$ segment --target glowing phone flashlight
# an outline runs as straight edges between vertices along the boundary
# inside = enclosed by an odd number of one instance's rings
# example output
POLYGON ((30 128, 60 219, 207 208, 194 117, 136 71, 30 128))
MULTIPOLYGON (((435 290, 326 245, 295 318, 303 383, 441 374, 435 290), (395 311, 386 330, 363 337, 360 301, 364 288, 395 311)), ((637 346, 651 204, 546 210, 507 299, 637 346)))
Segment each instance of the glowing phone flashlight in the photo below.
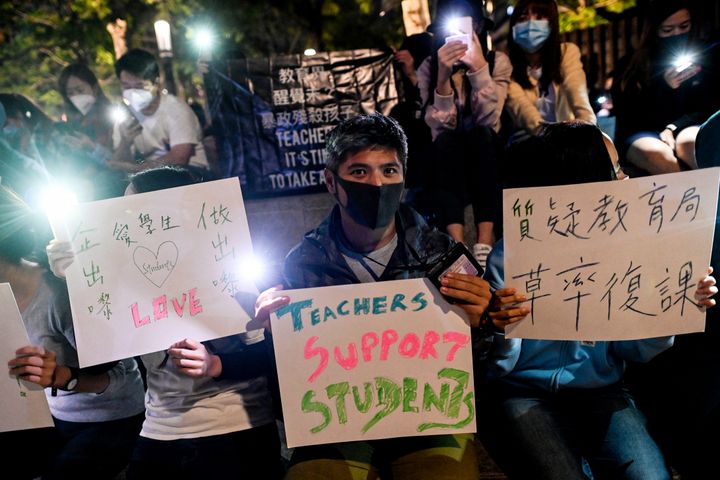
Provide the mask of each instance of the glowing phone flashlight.
POLYGON ((78 204, 78 199, 74 192, 68 188, 61 185, 51 185, 41 195, 41 205, 47 216, 54 236, 57 240, 66 242, 72 239, 67 227, 67 217, 73 213, 73 207, 78 204))
POLYGON ((675 71, 679 73, 689 68, 693 65, 694 55, 689 53, 685 53, 676 57, 676 58, 673 62, 673 66, 675 67, 675 71))
POLYGON ((445 28, 448 35, 445 37, 445 43, 452 41, 461 41, 470 48, 472 36, 472 17, 466 16, 464 17, 452 17, 447 20, 445 24, 445 28))

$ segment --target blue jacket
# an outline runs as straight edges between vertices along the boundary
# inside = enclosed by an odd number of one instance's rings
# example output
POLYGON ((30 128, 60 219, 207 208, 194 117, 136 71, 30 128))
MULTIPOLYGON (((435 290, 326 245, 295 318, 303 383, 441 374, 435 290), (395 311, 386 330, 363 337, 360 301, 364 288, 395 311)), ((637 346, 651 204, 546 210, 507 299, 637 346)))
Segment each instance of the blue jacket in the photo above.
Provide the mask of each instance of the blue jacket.
MULTIPOLYGON (((674 337, 666 337, 628 341, 599 341, 593 343, 574 341, 507 339, 501 333, 495 336, 488 371, 488 379, 494 379, 519 387, 533 388, 554 392, 566 388, 594 388, 607 386, 617 382, 622 378, 626 365, 626 361, 647 362, 661 352, 672 346, 674 337)), ((488 264, 484 278, 491 284, 493 290, 504 286, 504 244, 501 239, 495 246, 488 259, 488 264)))

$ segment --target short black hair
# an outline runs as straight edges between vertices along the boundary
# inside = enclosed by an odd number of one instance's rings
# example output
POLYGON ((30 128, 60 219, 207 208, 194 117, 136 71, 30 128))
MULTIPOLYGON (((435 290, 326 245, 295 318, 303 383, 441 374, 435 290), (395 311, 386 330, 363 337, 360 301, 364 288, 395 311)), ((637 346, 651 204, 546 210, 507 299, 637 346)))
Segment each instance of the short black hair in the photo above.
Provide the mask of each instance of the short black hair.
POLYGON ((155 81, 160 75, 159 66, 154 55, 145 50, 139 49, 132 49, 116 61, 115 68, 116 75, 119 79, 121 71, 126 71, 145 80, 155 81))
POLYGON ((615 180, 613 164, 604 142, 601 130, 596 125, 575 121, 544 124, 537 137, 531 137, 512 143, 507 149, 504 175, 507 180, 506 188, 518 188, 566 185, 615 180))
POLYGON ((130 177, 130 181, 137 193, 143 193, 194 184, 200 180, 188 170, 180 167, 163 166, 142 171, 130 177))
POLYGON ((546 141, 555 153, 556 174, 558 179, 556 185, 567 184, 575 184, 616 180, 613 164, 604 141, 602 132, 596 125, 578 121, 561 122, 544 124, 538 132, 538 136, 546 141))
POLYGON ((328 156, 326 168, 333 172, 337 172, 340 165, 350 156, 367 149, 387 149, 395 152, 403 167, 403 172, 407 171, 407 137, 399 124, 393 119, 377 112, 372 114, 363 114, 352 117, 341 122, 328 135, 326 145, 328 156))

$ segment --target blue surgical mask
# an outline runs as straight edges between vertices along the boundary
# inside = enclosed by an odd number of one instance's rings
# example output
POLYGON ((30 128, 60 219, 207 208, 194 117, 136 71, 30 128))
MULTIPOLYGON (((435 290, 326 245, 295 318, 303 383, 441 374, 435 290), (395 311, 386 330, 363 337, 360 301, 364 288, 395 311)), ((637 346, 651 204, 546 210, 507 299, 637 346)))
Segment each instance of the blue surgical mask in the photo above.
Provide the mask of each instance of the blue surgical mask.
POLYGON ((513 26, 512 32, 514 41, 519 45, 521 49, 527 53, 534 53, 540 50, 550 35, 551 31, 548 19, 537 20, 531 19, 531 20, 519 23, 513 26))

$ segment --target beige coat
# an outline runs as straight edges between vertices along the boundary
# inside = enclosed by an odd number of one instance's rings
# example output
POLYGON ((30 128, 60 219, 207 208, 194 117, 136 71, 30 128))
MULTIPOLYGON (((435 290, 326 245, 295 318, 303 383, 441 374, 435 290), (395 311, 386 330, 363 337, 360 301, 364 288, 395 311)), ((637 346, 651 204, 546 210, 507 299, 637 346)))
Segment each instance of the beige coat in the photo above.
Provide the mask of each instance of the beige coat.
MULTIPOLYGON (((578 120, 596 124, 597 120, 589 101, 586 79, 580 56, 580 50, 574 43, 561 43, 561 73, 564 81, 559 84, 554 82, 556 98, 555 105, 556 121, 578 120)), ((515 81, 510 82, 506 104, 507 111, 518 129, 523 129, 530 133, 534 133, 543 121, 536 104, 540 94, 537 80, 530 77, 532 88, 525 89, 515 81)))

